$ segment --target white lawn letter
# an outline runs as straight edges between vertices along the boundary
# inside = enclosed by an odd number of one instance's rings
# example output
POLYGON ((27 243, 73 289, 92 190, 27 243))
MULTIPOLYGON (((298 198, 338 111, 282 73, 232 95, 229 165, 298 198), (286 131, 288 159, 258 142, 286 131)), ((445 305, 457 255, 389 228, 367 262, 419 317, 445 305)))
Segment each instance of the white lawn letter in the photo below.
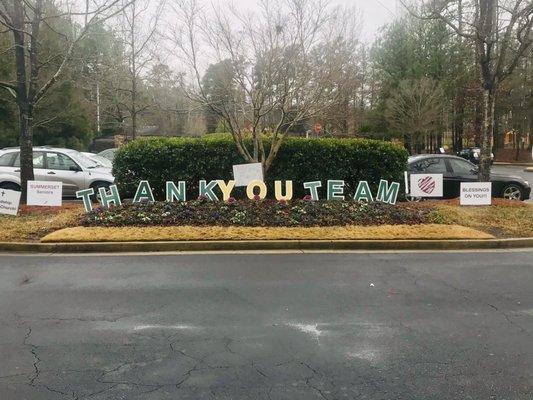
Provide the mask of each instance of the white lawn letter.
POLYGON ((281 200, 288 201, 292 199, 293 197, 293 184, 290 180, 285 182, 285 195, 282 194, 282 181, 275 181, 275 196, 276 200, 281 201, 281 200))
POLYGON ((247 189, 246 190, 248 198, 253 200, 255 195, 254 190, 257 186, 259 189, 259 194, 258 194, 261 199, 265 199, 267 195, 267 189, 266 185, 263 181, 253 180, 247 185, 247 189))

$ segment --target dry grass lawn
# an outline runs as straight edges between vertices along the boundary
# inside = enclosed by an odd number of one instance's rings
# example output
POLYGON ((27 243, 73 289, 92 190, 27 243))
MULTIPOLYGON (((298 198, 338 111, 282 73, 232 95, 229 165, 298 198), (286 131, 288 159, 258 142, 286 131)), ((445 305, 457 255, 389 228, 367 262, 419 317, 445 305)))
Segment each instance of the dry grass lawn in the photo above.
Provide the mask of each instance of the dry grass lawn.
POLYGON ((61 208, 41 207, 21 207, 19 216, 8 216, 0 215, 0 242, 16 242, 37 241, 47 234, 56 230, 64 228, 78 225, 79 217, 83 211, 83 207, 78 205, 69 205, 61 208))
POLYGON ((364 226, 298 228, 196 227, 164 227, 88 228, 78 227, 83 208, 80 204, 67 204, 61 208, 33 207, 22 206, 18 217, 0 216, 0 241, 14 242, 21 241, 104 241, 128 241, 199 240, 229 240, 292 239, 296 240, 309 239, 321 239, 326 240, 347 239, 468 239, 498 237, 533 237, 533 204, 506 201, 498 199, 493 206, 473 207, 459 207, 456 200, 420 203, 420 207, 431 207, 437 210, 433 216, 434 224, 428 225, 364 226))
POLYGON ((85 242, 146 241, 161 241, 184 240, 192 241, 213 240, 314 240, 353 240, 376 239, 390 240, 411 239, 491 239, 492 235, 470 228, 457 225, 428 224, 413 226, 408 225, 358 226, 303 228, 282 228, 244 227, 199 227, 187 226, 165 227, 125 227, 115 228, 93 227, 81 227, 67 228, 51 233, 43 238, 42 242, 85 242))
POLYGON ((467 226, 487 232, 497 237, 533 237, 533 204, 517 202, 506 203, 500 202, 498 206, 466 206, 462 207, 447 205, 436 204, 438 211, 437 218, 441 218, 438 222, 449 224, 458 224, 467 226))

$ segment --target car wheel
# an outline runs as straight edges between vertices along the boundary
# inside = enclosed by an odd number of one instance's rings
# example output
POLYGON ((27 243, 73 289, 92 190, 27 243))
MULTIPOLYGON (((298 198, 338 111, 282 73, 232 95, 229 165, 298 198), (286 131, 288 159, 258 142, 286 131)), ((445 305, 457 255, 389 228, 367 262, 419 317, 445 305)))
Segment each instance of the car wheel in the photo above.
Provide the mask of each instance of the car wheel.
POLYGON ((90 187, 94 189, 94 195, 92 196, 91 197, 92 202, 99 202, 100 200, 99 188, 103 188, 107 191, 110 185, 109 183, 105 182, 97 182, 90 187))
POLYGON ((9 182, 3 182, 5 183, 0 183, 0 189, 10 190, 15 191, 21 191, 21 189, 19 185, 15 183, 9 182))
POLYGON ((502 197, 506 199, 515 200, 522 200, 524 197, 524 195, 522 187, 516 184, 510 184, 506 186, 505 186, 502 191, 502 197))

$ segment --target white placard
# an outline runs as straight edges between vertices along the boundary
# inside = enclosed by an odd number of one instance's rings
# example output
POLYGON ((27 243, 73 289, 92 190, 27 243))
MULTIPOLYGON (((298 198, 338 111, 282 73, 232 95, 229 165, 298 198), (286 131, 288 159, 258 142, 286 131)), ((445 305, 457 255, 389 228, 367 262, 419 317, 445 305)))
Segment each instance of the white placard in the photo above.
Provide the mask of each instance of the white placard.
POLYGON ((246 186, 252 181, 256 180, 263 181, 262 163, 253 163, 251 164, 247 164, 233 165, 233 171, 235 183, 236 187, 246 186))
POLYGON ((27 186, 27 204, 34 206, 62 206, 62 182, 46 181, 28 181, 27 186))
POLYGON ((17 215, 20 202, 21 192, 15 191, 0 189, 0 214, 17 215))
POLYGON ((460 205, 491 205, 492 191, 492 182, 461 182, 460 187, 460 205))
POLYGON ((443 174, 410 174, 410 195, 414 197, 443 197, 443 174))

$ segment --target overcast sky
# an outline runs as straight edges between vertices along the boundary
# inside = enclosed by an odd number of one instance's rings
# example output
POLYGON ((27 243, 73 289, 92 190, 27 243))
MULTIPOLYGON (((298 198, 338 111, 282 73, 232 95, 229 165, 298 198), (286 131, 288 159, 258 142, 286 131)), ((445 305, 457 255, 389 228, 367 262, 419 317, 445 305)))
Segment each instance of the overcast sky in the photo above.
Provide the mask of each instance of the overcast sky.
MULTIPOLYGON (((401 11, 398 0, 331 0, 332 4, 339 5, 354 6, 361 11, 362 26, 361 35, 361 40, 369 43, 373 41, 378 30, 381 26, 393 20, 396 13, 401 11)), ((244 8, 252 8, 257 2, 257 0, 231 0, 236 6, 244 8)), ((228 0, 203 0, 208 4, 213 3, 224 4, 228 3, 228 0)))

